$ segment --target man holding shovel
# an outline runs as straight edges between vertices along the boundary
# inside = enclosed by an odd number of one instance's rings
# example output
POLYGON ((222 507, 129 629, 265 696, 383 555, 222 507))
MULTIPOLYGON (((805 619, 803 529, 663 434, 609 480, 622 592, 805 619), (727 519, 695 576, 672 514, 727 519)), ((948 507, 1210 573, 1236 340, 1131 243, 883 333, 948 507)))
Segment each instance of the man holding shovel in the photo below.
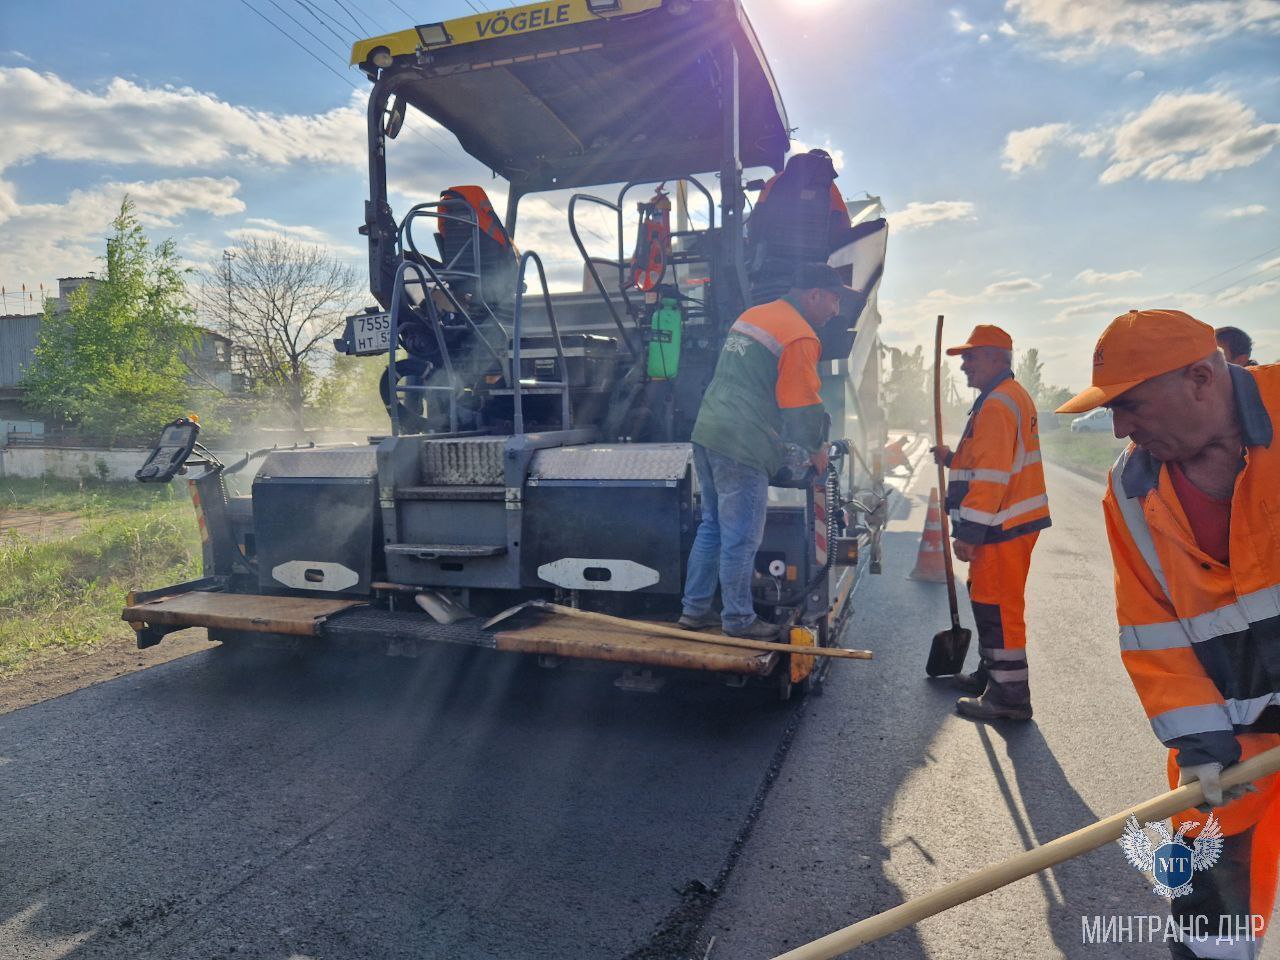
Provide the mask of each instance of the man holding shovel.
MULTIPOLYGON (((1170 906, 1175 917, 1206 915, 1230 921, 1233 929, 1258 929, 1252 918, 1269 918, 1275 898, 1280 847, 1280 779, 1273 775, 1260 780, 1254 793, 1222 789, 1221 771, 1280 743, 1280 446, 1274 433, 1280 417, 1280 366, 1232 366, 1218 350, 1212 327, 1176 310, 1141 310, 1121 315, 1104 330, 1094 352, 1092 386, 1059 408, 1058 413, 1081 413, 1101 405, 1113 410, 1115 435, 1133 440, 1112 467, 1103 504, 1114 567, 1122 659, 1158 738, 1169 748, 1169 782, 1199 781, 1226 838, 1221 860, 1170 906)), ((1213 937, 1173 945, 1174 957, 1256 957, 1260 942, 1220 944, 1213 937)), ((1203 825, 1204 816, 1191 809, 1173 817, 1174 827, 1203 825)))
POLYGON ((967 584, 979 637, 980 666, 973 674, 955 677, 954 684, 973 696, 957 700, 958 713, 974 720, 1029 720, 1032 716, 1025 645, 1024 594, 1032 551, 1040 531, 1050 525, 1034 402, 1012 374, 1012 338, 997 326, 978 325, 965 343, 946 350, 948 356, 960 355, 969 386, 980 391, 956 451, 942 445, 933 448, 935 461, 951 468, 945 504, 951 520, 955 557, 970 564, 967 584))

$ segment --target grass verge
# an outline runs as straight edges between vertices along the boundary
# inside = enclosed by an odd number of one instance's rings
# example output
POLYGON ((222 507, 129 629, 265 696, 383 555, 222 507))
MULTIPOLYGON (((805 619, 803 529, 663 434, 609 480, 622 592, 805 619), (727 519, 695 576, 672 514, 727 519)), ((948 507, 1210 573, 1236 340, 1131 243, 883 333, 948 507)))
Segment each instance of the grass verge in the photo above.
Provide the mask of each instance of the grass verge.
POLYGON ((0 676, 16 673, 47 655, 88 648, 105 639, 132 636, 130 627, 118 619, 129 589, 158 586, 197 576, 200 563, 200 544, 194 513, 183 486, 146 487, 136 484, 79 483, 71 481, 0 479, 0 508, 39 512, 74 512, 84 520, 83 527, 73 535, 58 539, 34 540, 15 535, 0 536, 0 676))
POLYGON ((1128 442, 1117 439, 1109 433, 1074 433, 1065 427, 1057 430, 1041 434, 1040 441, 1044 459, 1099 481, 1105 481, 1109 469, 1128 442))

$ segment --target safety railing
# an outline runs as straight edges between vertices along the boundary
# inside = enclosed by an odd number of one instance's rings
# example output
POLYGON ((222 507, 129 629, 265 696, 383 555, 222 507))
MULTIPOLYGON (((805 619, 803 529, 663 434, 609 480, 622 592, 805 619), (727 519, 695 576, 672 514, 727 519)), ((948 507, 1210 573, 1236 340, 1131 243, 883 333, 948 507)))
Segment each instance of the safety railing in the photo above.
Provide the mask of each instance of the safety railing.
MULTIPOLYGON (((597 269, 598 260, 590 256, 582 239, 577 224, 577 206, 579 202, 596 204, 610 210, 616 219, 617 259, 613 262, 618 274, 617 289, 625 304, 628 315, 635 320, 639 315, 628 292, 629 288, 625 274, 627 260, 624 249, 624 206, 627 193, 639 186, 667 181, 644 180, 627 182, 621 189, 616 202, 585 193, 575 194, 569 199, 568 218, 570 233, 595 287, 605 303, 624 343, 632 356, 637 356, 636 348, 597 269)), ((685 182, 691 183, 706 198, 708 210, 708 230, 715 230, 715 201, 709 190, 695 178, 685 178, 685 182)), ((672 231, 672 237, 689 235, 697 231, 672 231)))
POLYGON ((558 387, 561 398, 562 429, 571 430, 571 418, 568 369, 542 262, 539 256, 533 251, 527 251, 521 255, 518 267, 513 325, 511 359, 512 367, 510 381, 512 386, 514 429, 516 435, 524 434, 523 399, 521 361, 521 332, 526 268, 531 261, 537 268, 543 298, 557 359, 558 383, 540 382, 536 385, 543 388, 558 387))

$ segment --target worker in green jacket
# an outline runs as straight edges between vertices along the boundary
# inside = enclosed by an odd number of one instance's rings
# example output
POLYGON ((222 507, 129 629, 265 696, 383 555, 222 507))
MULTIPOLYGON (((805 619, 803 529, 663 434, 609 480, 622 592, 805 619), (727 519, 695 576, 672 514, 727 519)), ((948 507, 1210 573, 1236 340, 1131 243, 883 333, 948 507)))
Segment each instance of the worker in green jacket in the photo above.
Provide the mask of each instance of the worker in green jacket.
POLYGON ((702 517, 689 558, 680 625, 688 629, 704 629, 719 623, 727 635, 767 640, 777 636, 777 627, 758 618, 753 608, 751 589, 754 558, 764 533, 769 480, 783 465, 785 443, 802 446, 819 472, 827 470, 824 443, 825 413, 820 395, 819 361, 822 349, 817 331, 840 312, 841 292, 846 289, 835 269, 823 264, 803 264, 797 269, 790 290, 780 299, 748 309, 735 321, 724 342, 712 381, 704 395, 692 436, 695 468, 701 492, 702 517), (718 580, 724 609, 718 617, 711 609, 718 580))

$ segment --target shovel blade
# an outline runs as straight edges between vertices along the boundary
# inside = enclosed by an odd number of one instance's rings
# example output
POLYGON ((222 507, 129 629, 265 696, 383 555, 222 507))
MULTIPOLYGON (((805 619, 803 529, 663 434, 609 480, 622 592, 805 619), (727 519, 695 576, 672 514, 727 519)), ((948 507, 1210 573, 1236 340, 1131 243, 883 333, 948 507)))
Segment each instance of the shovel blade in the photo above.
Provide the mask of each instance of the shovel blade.
POLYGON ((932 677, 957 674, 962 671, 971 640, 971 631, 965 628, 955 627, 941 631, 934 636, 926 666, 926 673, 932 677))

